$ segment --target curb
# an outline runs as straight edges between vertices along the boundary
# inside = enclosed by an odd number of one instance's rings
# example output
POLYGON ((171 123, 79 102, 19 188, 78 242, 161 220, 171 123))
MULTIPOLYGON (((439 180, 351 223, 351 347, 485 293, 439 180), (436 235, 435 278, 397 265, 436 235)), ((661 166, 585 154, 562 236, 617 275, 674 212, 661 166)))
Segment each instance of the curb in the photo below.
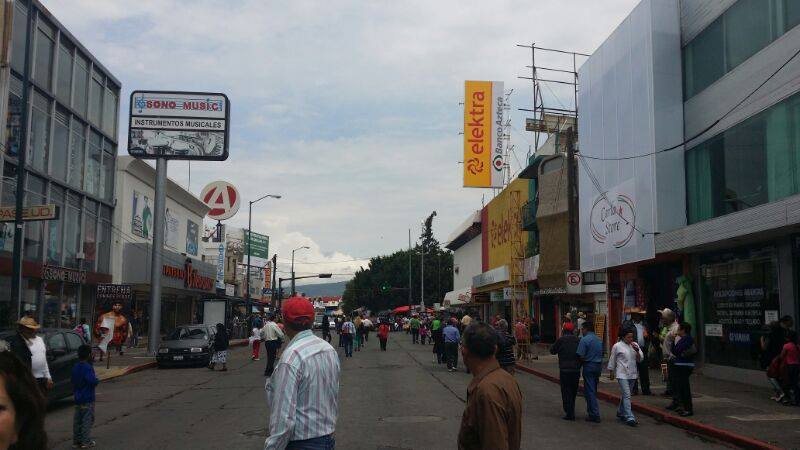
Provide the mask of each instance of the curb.
MULTIPOLYGON (((150 369, 157 367, 157 363, 158 362, 154 361, 149 362, 133 366, 130 366, 126 369, 120 374, 106 378, 103 381, 121 377, 145 370, 150 369)), ((237 340, 229 343, 229 347, 237 347, 246 346, 249 344, 247 340, 237 340)))
MULTIPOLYGON (((633 410, 655 418, 660 421, 695 433, 716 439, 723 442, 732 444, 745 449, 776 450, 781 448, 760 440, 741 435, 722 429, 668 413, 658 408, 631 401, 633 410)), ((540 370, 517 364, 516 369, 558 384, 559 378, 540 370)), ((619 395, 597 390, 597 398, 610 403, 618 403, 620 399, 619 395)), ((578 390, 583 391, 582 384, 578 390)))

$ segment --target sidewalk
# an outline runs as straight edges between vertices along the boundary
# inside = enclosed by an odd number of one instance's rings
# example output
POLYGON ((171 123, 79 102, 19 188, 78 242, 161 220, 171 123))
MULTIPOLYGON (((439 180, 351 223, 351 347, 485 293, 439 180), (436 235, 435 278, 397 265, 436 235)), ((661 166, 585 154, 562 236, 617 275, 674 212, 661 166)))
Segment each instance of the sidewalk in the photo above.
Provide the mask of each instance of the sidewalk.
MULTIPOLYGON (((773 394, 766 381, 762 387, 713 379, 694 372, 691 379, 694 409, 694 417, 684 418, 664 409, 671 400, 660 396, 665 389, 660 370, 650 370, 652 396, 637 395, 633 399, 634 407, 638 412, 657 417, 667 422, 700 434, 704 434, 745 448, 768 448, 772 446, 787 448, 800 448, 800 408, 780 405, 768 398, 773 394)), ((558 370, 557 357, 540 351, 538 360, 517 362, 521 370, 558 383, 558 370)), ((609 379, 605 369, 599 383, 600 399, 616 403, 620 397, 617 382, 609 379)), ((579 410, 585 408, 578 399, 579 410)), ((603 418, 608 421, 614 418, 603 418)))
MULTIPOLYGON (((112 352, 110 361, 102 360, 104 361, 95 360, 94 364, 94 368, 99 380, 106 380, 126 375, 140 371, 156 367, 156 361, 154 357, 148 356, 146 347, 141 346, 136 348, 128 348, 124 349, 124 354, 120 356, 116 352, 112 352)), ((248 339, 237 339, 230 341, 230 346, 235 347, 248 345, 248 339)))

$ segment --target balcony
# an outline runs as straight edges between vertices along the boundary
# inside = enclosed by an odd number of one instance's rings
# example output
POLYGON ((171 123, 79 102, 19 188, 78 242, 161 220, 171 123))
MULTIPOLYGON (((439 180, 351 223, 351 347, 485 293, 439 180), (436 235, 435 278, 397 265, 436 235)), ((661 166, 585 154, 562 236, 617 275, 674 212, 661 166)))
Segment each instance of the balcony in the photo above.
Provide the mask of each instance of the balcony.
POLYGON ((535 231, 537 228, 536 218, 537 210, 537 203, 535 200, 531 200, 522 206, 522 230, 527 231, 535 231))

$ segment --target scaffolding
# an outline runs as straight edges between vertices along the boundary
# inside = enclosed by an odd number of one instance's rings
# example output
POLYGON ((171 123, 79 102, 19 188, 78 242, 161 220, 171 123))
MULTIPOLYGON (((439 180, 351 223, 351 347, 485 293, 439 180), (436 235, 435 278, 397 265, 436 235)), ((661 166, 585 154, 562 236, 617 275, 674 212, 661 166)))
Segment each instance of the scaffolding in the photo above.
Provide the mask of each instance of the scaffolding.
MULTIPOLYGON (((578 58, 585 58, 591 55, 576 52, 540 47, 533 43, 529 45, 518 44, 517 47, 529 49, 531 53, 531 64, 524 66, 530 70, 530 76, 518 76, 519 79, 530 80, 532 84, 533 102, 533 108, 517 108, 521 111, 531 113, 532 117, 526 118, 526 131, 534 132, 534 152, 538 152, 548 136, 565 131, 570 128, 577 132, 578 105, 577 100, 579 86, 577 69, 578 65, 578 58), (566 87, 571 100, 562 101, 561 97, 553 90, 553 86, 560 87, 566 87), (551 102, 546 102, 542 94, 544 90, 549 91, 553 98, 551 102), (549 66, 540 65, 544 58, 548 60, 549 66), (559 107, 547 105, 554 101, 559 107)), ((531 156, 530 150, 527 157, 531 156)))
MULTIPOLYGON (((521 190, 510 190, 508 197, 508 216, 511 222, 510 242, 511 246, 511 261, 509 273, 509 287, 511 291, 512 316, 515 325, 519 320, 527 324, 530 317, 529 305, 524 276, 525 244, 523 237, 522 222, 522 208, 524 203, 521 190)), ((529 354, 530 342, 530 332, 524 338, 517 341, 518 353, 529 354)))

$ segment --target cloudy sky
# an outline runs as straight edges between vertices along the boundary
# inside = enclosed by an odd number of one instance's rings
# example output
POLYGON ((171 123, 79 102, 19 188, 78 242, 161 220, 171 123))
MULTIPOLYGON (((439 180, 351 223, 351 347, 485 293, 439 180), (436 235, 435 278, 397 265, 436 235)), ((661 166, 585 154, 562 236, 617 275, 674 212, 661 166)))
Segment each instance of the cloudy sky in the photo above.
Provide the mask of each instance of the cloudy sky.
MULTIPOLYGON (((461 188, 461 145, 463 80, 469 79, 505 81, 507 90, 513 89, 512 172, 520 170, 534 138, 524 132, 524 115, 516 109, 532 105, 531 82, 516 77, 529 75, 530 51, 515 44, 531 44, 591 54, 639 0, 413 1, 207 1, 139 0, 135 1, 43 0, 46 6, 123 84, 120 123, 126 124, 129 93, 135 89, 214 91, 228 93, 232 107, 230 158, 225 162, 192 163, 190 176, 187 162, 170 162, 169 176, 198 195, 204 184, 219 178, 233 183, 243 192, 243 207, 231 224, 247 227, 246 201, 270 193, 284 195, 282 200, 265 200, 254 206, 253 230, 271 236, 271 252, 278 252, 282 269, 287 270, 291 249, 308 244, 312 250, 297 252, 298 272, 350 273, 366 263, 363 259, 407 246, 409 227, 417 238, 422 220, 436 209, 435 233, 442 242, 469 214, 491 198, 491 191, 461 188)), ((550 106, 571 105, 571 94, 555 87, 543 93, 550 106)), ((561 57, 543 55, 542 64, 561 67, 569 62, 561 57)), ((127 129, 120 129, 121 143, 127 142, 127 129)))

